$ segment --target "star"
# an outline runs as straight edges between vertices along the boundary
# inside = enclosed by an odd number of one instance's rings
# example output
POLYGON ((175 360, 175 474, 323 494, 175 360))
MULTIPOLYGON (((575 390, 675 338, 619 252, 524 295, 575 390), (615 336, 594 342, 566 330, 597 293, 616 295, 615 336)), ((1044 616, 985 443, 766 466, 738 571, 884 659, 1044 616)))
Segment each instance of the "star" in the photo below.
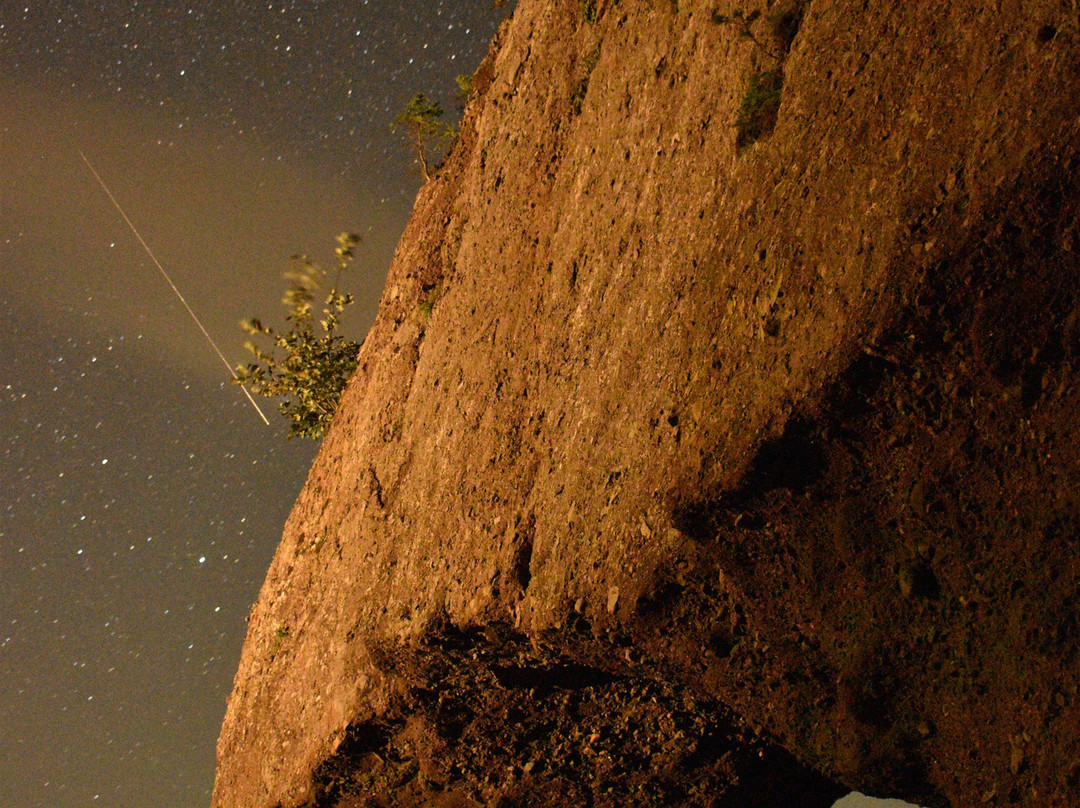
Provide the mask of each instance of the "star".
POLYGON ((6 114, 0 125, 0 264, 4 267, 0 455, 0 484, 9 495, 0 511, 0 651, 1 721, 12 755, 0 756, 0 803, 32 807, 66 808, 88 804, 206 806, 213 780, 215 742, 251 607, 317 446, 284 439, 285 424, 263 427, 128 228, 79 159, 76 148, 84 151, 231 363, 244 359, 239 318, 278 315, 282 272, 296 251, 332 258, 334 234, 354 229, 364 236, 355 337, 373 317, 384 277, 420 182, 389 123, 412 94, 422 91, 453 109, 456 73, 477 66, 507 9, 494 10, 490 0, 464 0, 412 7, 388 0, 270 3, 238 9, 234 3, 153 4, 134 2, 109 4, 25 3, 0 9, 0 102, 6 114))

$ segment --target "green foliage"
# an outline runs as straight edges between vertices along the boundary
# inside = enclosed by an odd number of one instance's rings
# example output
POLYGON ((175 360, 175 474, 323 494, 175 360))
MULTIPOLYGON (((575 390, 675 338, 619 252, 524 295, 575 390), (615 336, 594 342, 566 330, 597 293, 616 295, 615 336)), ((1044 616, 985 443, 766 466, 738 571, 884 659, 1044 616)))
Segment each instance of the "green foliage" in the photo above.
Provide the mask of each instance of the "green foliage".
POLYGON ((581 113, 584 100, 587 94, 592 71, 594 70, 600 55, 600 50, 598 45, 586 57, 583 62, 584 70, 584 74, 574 85, 571 92, 570 101, 572 111, 575 116, 581 113))
POLYGON ((711 17, 713 24, 732 26, 740 37, 750 39, 761 53, 774 61, 774 69, 755 72, 751 77, 738 114, 736 124, 736 146, 741 149, 772 132, 775 126, 780 105, 783 85, 783 67, 803 20, 808 0, 783 0, 768 13, 766 29, 774 44, 773 48, 768 47, 755 33, 755 25, 763 16, 760 10, 747 11, 737 9, 728 14, 722 14, 714 10, 711 17))
POLYGON ((467 105, 474 92, 474 79, 472 75, 464 74, 456 76, 455 81, 458 87, 458 96, 459 104, 462 109, 467 105))
POLYGON ((587 94, 589 78, 585 77, 576 82, 571 90, 570 103, 573 115, 578 115, 581 113, 584 99, 587 94))
POLYGON ((758 72, 752 75, 737 116, 736 125, 736 147, 740 149, 750 145, 763 136, 771 133, 776 123, 781 99, 783 78, 780 70, 758 72))
POLYGON ((598 15, 596 0, 579 0, 579 13, 584 21, 590 23, 594 23, 598 20, 599 14, 598 15))
POLYGON ((417 310, 422 320, 426 322, 431 319, 433 312, 434 305, 442 294, 442 281, 431 286, 426 286, 422 289, 425 293, 423 298, 418 305, 417 310))
POLYGON ((261 395, 283 399, 279 404, 279 412, 290 421, 289 438, 300 437, 321 438, 335 412, 342 391, 356 367, 359 344, 335 333, 342 310, 353 303, 353 297, 337 290, 341 276, 353 258, 354 248, 361 242, 358 235, 343 233, 337 237, 337 272, 317 323, 313 305, 320 278, 327 274, 303 255, 294 256, 295 269, 285 275, 289 284, 282 301, 289 312, 285 319, 290 325, 288 332, 278 332, 255 317, 240 324, 250 336, 269 338, 270 347, 267 351, 250 341, 244 345, 255 357, 255 362, 238 368, 236 381, 261 395))
POLYGON ((444 113, 440 104, 427 98, 424 93, 414 95, 404 110, 397 115, 393 126, 394 130, 404 129, 410 143, 415 150, 425 180, 430 180, 429 155, 431 151, 449 143, 457 133, 452 125, 442 123, 440 119, 444 113))

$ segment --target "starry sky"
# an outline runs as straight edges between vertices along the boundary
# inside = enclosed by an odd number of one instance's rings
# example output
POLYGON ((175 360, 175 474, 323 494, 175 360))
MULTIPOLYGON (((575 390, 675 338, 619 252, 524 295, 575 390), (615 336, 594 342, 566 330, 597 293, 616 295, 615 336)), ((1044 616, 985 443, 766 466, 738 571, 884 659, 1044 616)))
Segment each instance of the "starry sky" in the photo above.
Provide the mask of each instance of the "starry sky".
POLYGON ((239 319, 255 315, 279 325, 287 257, 301 251, 329 267, 337 232, 353 230, 365 239, 344 285, 359 301, 347 314, 346 333, 359 340, 373 319, 385 275, 420 182, 407 149, 389 125, 414 92, 426 92, 456 117, 456 75, 474 71, 512 3, 495 9, 491 0, 390 0, 41 2, 1 0, 0 5, 0 528, 0 806, 186 808, 209 804, 215 745, 252 604, 317 446, 310 441, 285 441, 286 424, 262 398, 273 426, 264 425, 78 155, 82 149, 231 364, 246 361, 239 319))

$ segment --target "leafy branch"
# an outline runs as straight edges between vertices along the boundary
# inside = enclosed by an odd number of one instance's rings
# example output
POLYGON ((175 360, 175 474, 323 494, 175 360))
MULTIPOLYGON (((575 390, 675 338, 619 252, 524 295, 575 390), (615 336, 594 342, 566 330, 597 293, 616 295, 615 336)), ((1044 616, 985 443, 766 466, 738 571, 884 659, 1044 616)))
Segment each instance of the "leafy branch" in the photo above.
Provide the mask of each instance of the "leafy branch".
POLYGON ((781 103, 784 80, 784 64, 801 26, 807 5, 807 0, 785 0, 771 10, 766 19, 766 30, 775 45, 775 49, 771 48, 754 33, 755 23, 763 17, 761 10, 745 11, 737 8, 727 15, 714 10, 711 17, 713 24, 733 26, 739 36, 750 40, 758 50, 774 62, 772 69, 757 69, 751 76, 736 118, 736 147, 741 150, 772 132, 776 124, 781 103))
POLYGON ((339 291, 341 277, 351 261, 361 237, 343 232, 337 238, 337 270, 317 323, 314 303, 320 280, 327 273, 303 255, 292 256, 296 268, 284 275, 289 284, 282 300, 289 312, 285 321, 291 325, 288 331, 280 332, 254 318, 241 322, 241 328, 254 337, 269 338, 270 346, 266 351, 253 341, 245 342, 245 348, 255 356, 255 362, 237 368, 236 383, 248 385, 254 392, 267 397, 283 397, 278 410, 291 422, 288 437, 307 437, 318 439, 323 435, 338 405, 341 393, 356 367, 360 344, 335 333, 339 323, 339 315, 354 302, 353 296, 339 291))

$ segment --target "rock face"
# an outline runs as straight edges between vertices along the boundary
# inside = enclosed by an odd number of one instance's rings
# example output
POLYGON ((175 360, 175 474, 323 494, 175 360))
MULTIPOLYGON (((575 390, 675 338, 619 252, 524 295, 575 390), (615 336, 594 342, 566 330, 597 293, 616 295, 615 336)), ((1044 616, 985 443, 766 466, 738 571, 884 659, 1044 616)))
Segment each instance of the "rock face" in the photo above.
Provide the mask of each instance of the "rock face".
POLYGON ((695 0, 521 0, 481 66, 455 149, 419 195, 351 385, 290 518, 251 620, 220 740, 213 806, 784 804, 784 780, 807 805, 829 805, 843 785, 935 806, 1080 804, 1080 561, 1080 385, 1080 192, 1080 15, 1073 0, 1022 0, 989 4, 823 0, 763 3, 759 17, 695 0))

